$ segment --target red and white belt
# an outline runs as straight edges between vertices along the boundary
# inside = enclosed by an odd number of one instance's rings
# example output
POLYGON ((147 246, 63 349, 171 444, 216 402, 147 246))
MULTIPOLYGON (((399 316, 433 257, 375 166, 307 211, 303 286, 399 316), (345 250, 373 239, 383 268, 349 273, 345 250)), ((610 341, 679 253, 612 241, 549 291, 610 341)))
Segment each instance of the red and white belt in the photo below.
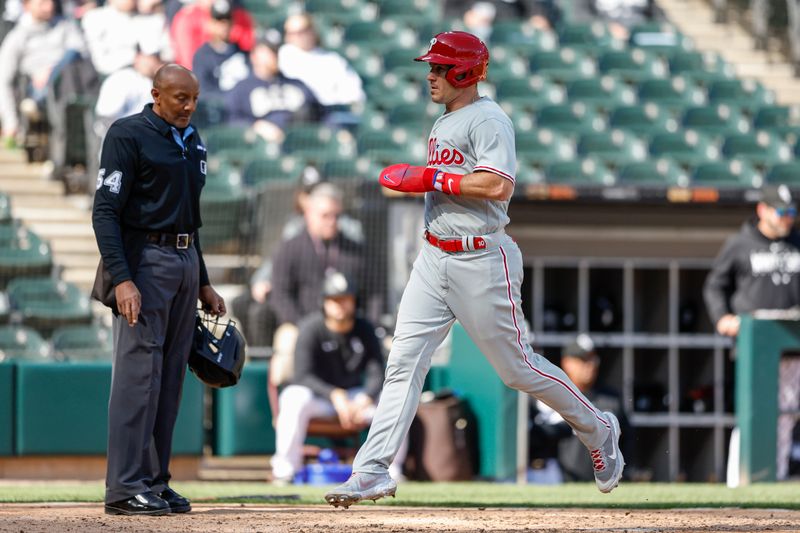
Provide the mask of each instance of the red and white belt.
POLYGON ((480 236, 468 236, 452 239, 442 239, 437 237, 426 230, 424 234, 425 240, 432 245, 448 253, 459 252, 465 252, 481 250, 486 248, 486 242, 484 238, 480 236))

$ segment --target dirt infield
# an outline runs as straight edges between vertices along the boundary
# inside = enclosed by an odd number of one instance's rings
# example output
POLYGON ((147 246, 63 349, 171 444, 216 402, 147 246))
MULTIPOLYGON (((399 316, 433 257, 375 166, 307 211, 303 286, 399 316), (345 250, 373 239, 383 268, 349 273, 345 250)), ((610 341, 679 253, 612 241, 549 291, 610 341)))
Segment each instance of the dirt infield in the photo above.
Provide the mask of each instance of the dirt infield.
POLYGON ((342 531, 353 533, 430 531, 435 532, 564 531, 796 531, 800 530, 800 511, 748 509, 631 510, 619 509, 491 509, 413 508, 390 507, 367 504, 352 507, 348 510, 334 510, 324 506, 293 507, 289 506, 198 504, 190 514, 159 517, 126 517, 106 516, 99 504, 1 504, 0 509, 0 531, 17 533, 62 532, 89 533, 128 532, 217 532, 221 533, 256 532, 325 532, 342 531))

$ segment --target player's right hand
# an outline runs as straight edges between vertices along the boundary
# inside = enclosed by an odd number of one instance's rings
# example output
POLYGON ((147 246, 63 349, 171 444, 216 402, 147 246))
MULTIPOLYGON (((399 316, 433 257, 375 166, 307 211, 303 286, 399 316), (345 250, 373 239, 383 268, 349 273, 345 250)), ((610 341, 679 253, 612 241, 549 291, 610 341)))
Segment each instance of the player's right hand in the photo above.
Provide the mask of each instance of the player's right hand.
POLYGON ((128 322, 129 326, 133 327, 137 323, 139 314, 141 309, 141 295, 138 289, 132 280, 127 280, 115 286, 115 296, 117 304, 117 309, 120 314, 125 317, 128 322))

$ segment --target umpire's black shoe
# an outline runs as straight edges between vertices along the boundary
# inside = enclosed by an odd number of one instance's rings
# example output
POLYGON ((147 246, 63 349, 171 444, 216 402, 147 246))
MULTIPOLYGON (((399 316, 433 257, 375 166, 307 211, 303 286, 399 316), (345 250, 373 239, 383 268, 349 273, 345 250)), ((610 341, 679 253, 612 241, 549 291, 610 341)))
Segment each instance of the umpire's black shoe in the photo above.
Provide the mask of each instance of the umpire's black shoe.
POLYGON ((185 513, 191 511, 191 505, 189 500, 183 497, 172 489, 171 488, 167 488, 157 496, 168 503, 171 513, 185 513))
POLYGON ((156 516, 165 515, 170 513, 170 505, 163 499, 148 491, 137 495, 127 499, 105 504, 105 513, 112 515, 149 515, 156 516))

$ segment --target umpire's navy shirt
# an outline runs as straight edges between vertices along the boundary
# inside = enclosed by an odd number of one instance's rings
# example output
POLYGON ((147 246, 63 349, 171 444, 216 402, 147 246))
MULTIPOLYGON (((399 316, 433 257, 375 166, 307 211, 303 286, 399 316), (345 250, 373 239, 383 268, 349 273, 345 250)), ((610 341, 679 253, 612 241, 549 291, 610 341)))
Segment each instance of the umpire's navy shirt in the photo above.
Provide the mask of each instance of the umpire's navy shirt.
POLYGON ((153 104, 147 104, 140 113, 114 121, 104 140, 93 208, 93 226, 103 262, 115 285, 132 278, 138 262, 138 256, 147 232, 179 233, 195 233, 195 245, 200 261, 200 286, 209 285, 208 276, 202 257, 197 231, 201 226, 199 199, 206 175, 206 150, 199 135, 191 125, 181 131, 172 126, 152 111, 153 104))

